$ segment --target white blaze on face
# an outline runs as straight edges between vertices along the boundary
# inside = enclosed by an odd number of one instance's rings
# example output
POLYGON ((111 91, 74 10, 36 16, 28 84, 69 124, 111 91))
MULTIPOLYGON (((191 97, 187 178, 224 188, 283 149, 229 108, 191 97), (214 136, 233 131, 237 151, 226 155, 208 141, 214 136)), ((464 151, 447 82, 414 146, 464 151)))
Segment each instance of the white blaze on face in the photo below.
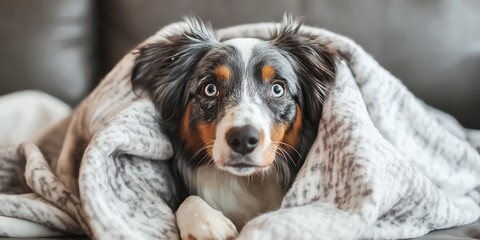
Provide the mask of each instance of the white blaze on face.
MULTIPOLYGON (((271 143, 270 132, 270 123, 268 119, 267 113, 261 110, 258 94, 248 89, 248 82, 254 79, 242 79, 243 85, 242 93, 242 98, 237 106, 231 108, 226 111, 224 116, 217 126, 216 137, 213 148, 213 158, 217 167, 221 169, 226 170, 236 175, 250 175, 259 169, 251 168, 238 169, 228 166, 235 157, 235 162, 242 161, 259 166, 265 166, 265 157, 269 152, 271 143), (250 153, 244 156, 234 152, 227 143, 226 135, 229 130, 234 127, 241 127, 249 125, 257 129, 260 133, 260 140, 256 148, 250 153)), ((240 53, 245 67, 248 67, 248 62, 252 54, 253 47, 262 42, 260 39, 243 38, 239 39, 231 39, 223 43, 236 47, 240 53)))

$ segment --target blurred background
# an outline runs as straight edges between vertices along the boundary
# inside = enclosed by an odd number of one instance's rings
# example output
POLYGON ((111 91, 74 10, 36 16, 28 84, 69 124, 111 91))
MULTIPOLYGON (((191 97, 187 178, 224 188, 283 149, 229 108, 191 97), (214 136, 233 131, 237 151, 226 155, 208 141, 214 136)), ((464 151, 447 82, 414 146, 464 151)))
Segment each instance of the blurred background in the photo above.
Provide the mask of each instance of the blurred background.
POLYGON ((217 28, 243 23, 279 21, 286 10, 297 16, 305 15, 307 24, 328 29, 348 36, 356 41, 375 57, 384 67, 401 79, 414 94, 429 104, 454 115, 465 127, 480 128, 480 0, 408 0, 404 1, 390 0, 216 0, 187 0, 1 0, 0 5, 0 95, 26 89, 34 89, 44 91, 74 106, 89 92, 127 51, 168 23, 180 20, 182 15, 194 13, 217 28))

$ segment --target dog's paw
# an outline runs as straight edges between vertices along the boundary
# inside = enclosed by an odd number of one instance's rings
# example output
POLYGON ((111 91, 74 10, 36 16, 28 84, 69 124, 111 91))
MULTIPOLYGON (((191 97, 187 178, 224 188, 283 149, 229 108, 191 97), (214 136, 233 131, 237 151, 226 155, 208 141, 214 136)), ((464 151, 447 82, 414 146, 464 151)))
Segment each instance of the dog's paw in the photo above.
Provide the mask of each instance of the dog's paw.
POLYGON ((181 204, 176 213, 176 217, 177 225, 180 231, 181 238, 184 240, 211 240, 216 239, 220 240, 229 239, 234 239, 238 234, 237 230, 234 224, 220 212, 212 208, 202 199, 197 196, 190 196, 181 204))

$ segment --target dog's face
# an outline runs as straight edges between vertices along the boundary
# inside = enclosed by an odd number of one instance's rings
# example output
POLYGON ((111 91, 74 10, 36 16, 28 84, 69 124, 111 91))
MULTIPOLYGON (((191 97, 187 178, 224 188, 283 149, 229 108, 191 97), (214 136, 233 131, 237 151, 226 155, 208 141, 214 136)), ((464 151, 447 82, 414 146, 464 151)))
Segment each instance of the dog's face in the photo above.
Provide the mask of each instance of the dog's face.
POLYGON ((300 24, 287 19, 270 41, 250 38, 238 38, 221 41, 216 40, 211 30, 198 21, 190 20, 185 31, 169 37, 164 41, 144 47, 141 52, 133 71, 132 80, 134 87, 140 86, 148 92, 161 114, 162 123, 173 138, 177 138, 195 160, 191 165, 213 162, 217 167, 236 175, 244 176, 268 170, 280 161, 297 165, 299 160, 298 154, 305 154, 305 145, 310 145, 316 133, 321 112, 321 105, 333 81, 335 72, 334 53, 312 35, 298 33, 300 24))
POLYGON ((279 146, 297 146, 298 135, 302 124, 302 112, 296 100, 300 86, 292 65, 286 57, 271 43, 256 39, 240 38, 222 42, 208 51, 195 67, 187 91, 189 98, 182 119, 181 133, 183 138, 190 149, 195 150, 205 147, 206 152, 218 168, 225 170, 237 175, 248 175, 261 170, 265 170, 272 166, 279 146))

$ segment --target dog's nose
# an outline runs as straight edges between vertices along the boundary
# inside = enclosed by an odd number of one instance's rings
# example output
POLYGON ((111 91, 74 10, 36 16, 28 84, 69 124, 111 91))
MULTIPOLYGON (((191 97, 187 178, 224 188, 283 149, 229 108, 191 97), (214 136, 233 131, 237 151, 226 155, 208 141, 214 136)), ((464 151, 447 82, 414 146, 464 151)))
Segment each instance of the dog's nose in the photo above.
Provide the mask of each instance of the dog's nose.
POLYGON ((226 135, 227 142, 231 149, 236 152, 242 155, 245 155, 252 152, 258 144, 260 136, 260 132, 257 129, 250 125, 239 127, 234 127, 229 130, 226 135))

